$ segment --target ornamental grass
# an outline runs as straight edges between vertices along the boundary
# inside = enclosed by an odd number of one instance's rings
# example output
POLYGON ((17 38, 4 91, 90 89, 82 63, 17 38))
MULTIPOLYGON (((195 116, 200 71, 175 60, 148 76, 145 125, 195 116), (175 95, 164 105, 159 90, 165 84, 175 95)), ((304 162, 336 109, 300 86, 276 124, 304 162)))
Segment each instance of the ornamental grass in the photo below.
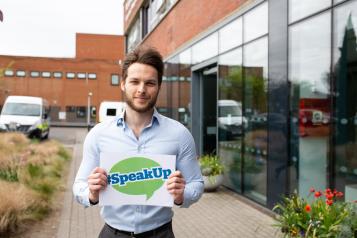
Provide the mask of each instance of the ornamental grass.
POLYGON ((288 197, 283 198, 283 202, 277 205, 272 209, 279 213, 276 226, 280 227, 284 237, 304 237, 309 238, 336 237, 345 238, 357 237, 357 202, 346 202, 342 201, 344 194, 336 190, 327 189, 324 191, 317 191, 311 187, 309 197, 313 196, 311 203, 306 199, 300 197, 295 193, 288 197))
POLYGON ((64 170, 70 158, 68 151, 58 142, 50 140, 42 142, 31 140, 22 134, 12 133, 1 133, 0 136, 0 230, 0 237, 16 230, 19 225, 25 221, 42 219, 51 209, 51 201, 54 194, 61 186, 64 170))

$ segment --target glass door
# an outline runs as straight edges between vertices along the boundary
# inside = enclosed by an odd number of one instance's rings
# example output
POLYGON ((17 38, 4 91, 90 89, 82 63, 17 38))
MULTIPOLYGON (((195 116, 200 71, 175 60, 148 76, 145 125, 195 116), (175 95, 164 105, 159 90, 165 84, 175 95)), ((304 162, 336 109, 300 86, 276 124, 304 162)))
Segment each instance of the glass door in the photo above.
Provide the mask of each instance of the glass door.
POLYGON ((201 94, 202 100, 201 98, 202 126, 202 142, 203 149, 202 147, 203 154, 207 154, 216 155, 217 131, 217 66, 209 67, 204 69, 200 72, 201 78, 201 83, 202 87, 201 90, 201 94))

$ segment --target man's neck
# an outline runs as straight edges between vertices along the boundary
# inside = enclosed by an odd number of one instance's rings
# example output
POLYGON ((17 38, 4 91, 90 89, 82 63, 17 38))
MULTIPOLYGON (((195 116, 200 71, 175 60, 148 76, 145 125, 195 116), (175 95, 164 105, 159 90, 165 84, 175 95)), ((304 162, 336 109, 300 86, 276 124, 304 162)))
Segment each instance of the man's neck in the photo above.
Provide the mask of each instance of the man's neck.
POLYGON ((150 124, 154 111, 154 109, 150 110, 151 111, 141 113, 134 110, 128 106, 127 107, 125 111, 125 121, 127 124, 133 131, 136 137, 139 138, 141 132, 146 126, 150 124))

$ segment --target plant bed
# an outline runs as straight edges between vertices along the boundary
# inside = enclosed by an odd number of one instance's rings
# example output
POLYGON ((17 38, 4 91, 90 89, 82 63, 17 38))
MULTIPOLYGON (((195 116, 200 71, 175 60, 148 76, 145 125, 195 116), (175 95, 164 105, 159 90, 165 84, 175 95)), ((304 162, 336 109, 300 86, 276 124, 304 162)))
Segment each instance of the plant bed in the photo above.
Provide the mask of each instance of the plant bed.
POLYGON ((30 140, 21 134, 11 133, 2 133, 0 139, 0 196, 1 200, 0 205, 0 237, 8 235, 18 229, 20 224, 22 225, 28 221, 35 221, 40 220, 45 217, 51 210, 52 206, 51 202, 55 193, 62 187, 64 171, 70 158, 69 154, 62 145, 55 141, 48 141, 40 143, 38 141, 30 140))

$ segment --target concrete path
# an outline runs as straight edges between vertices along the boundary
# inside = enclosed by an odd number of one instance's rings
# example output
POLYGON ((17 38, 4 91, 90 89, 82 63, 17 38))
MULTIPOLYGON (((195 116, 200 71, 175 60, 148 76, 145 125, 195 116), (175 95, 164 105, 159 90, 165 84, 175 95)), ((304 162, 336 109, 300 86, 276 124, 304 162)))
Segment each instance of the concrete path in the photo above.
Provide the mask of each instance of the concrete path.
MULTIPOLYGON (((205 193, 199 202, 187 209, 174 208, 175 214, 173 221, 173 225, 176 238, 270 238, 279 237, 277 228, 271 227, 274 222, 271 217, 251 206, 246 199, 224 188, 220 188, 216 193, 205 193)), ((72 184, 77 170, 81 161, 83 145, 83 141, 86 134, 85 130, 76 131, 76 139, 73 148, 73 153, 74 157, 72 161, 68 177, 67 188, 64 200, 64 204, 57 236, 59 238, 93 238, 98 237, 99 232, 104 224, 99 214, 99 207, 97 206, 85 209, 74 201, 72 194, 72 184)))

